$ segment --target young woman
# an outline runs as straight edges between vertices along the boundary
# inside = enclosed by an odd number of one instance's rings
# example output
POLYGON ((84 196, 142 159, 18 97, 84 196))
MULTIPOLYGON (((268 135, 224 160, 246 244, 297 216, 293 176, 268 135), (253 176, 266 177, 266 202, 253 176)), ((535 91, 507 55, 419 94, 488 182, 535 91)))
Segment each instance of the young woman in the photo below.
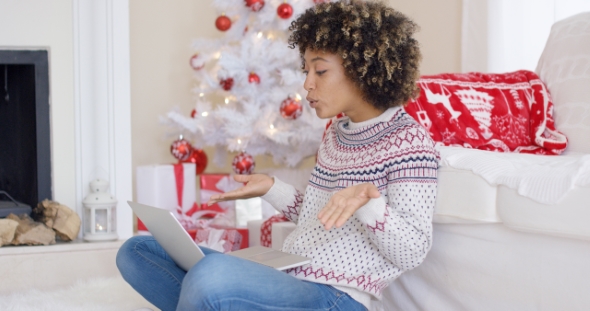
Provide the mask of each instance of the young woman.
POLYGON ((316 164, 304 195, 279 179, 260 174, 234 176, 236 180, 246 185, 234 191, 212 197, 210 203, 260 196, 298 225, 285 241, 283 251, 312 258, 311 264, 281 272, 264 266, 203 248, 206 256, 187 272, 177 267, 153 238, 144 236, 131 238, 121 247, 117 257, 117 264, 124 278, 144 297, 163 310, 368 310, 384 289, 403 272, 415 268, 423 261, 432 244, 432 218, 436 195, 438 155, 427 132, 401 108, 416 92, 420 55, 417 41, 412 36, 417 26, 405 16, 379 2, 345 1, 320 4, 308 10, 291 24, 290 45, 299 48, 302 58, 302 68, 307 75, 304 85, 309 103, 320 118, 332 118, 343 112, 346 116, 336 120, 327 130, 318 152, 316 164))

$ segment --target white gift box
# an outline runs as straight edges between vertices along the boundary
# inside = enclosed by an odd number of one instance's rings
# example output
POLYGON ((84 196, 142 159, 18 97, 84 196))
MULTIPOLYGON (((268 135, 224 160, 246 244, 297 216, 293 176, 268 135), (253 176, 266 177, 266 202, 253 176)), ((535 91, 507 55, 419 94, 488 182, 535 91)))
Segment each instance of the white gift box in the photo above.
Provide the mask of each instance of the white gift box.
POLYGON ((263 223, 265 220, 259 219, 261 220, 252 220, 247 222, 247 225, 249 237, 249 247, 258 246, 262 245, 261 244, 260 240, 261 232, 261 227, 263 223))
POLYGON ((258 197, 250 198, 251 199, 237 200, 235 201, 236 217, 236 227, 242 228, 247 226, 248 221, 259 220, 263 220, 262 209, 262 199, 258 197))
MULTIPOLYGON (((286 221, 284 222, 277 222, 272 224, 272 230, 271 234, 272 242, 272 248, 274 249, 281 250, 285 239, 296 228, 296 224, 290 221, 286 221)), ((261 227, 265 220, 254 220, 252 221, 248 221, 247 225, 249 232, 249 247, 260 245, 261 227)))
MULTIPOLYGON (((163 165, 157 165, 139 166, 136 170, 136 186, 137 202, 143 204, 169 210, 175 213, 178 219, 188 221, 192 219, 185 214, 189 213, 194 207, 196 200, 196 168, 194 163, 183 163, 181 172, 175 172, 175 165, 171 164, 163 165), (181 207, 178 203, 178 190, 177 186, 181 186, 182 198, 181 207), (183 183, 177 185, 177 181, 183 183)), ((145 230, 138 222, 138 231, 145 230)))
POLYGON ((297 225, 290 221, 283 222, 277 222, 272 224, 271 239, 272 237, 272 248, 274 249, 281 250, 285 240, 288 235, 295 230, 296 226, 297 225))

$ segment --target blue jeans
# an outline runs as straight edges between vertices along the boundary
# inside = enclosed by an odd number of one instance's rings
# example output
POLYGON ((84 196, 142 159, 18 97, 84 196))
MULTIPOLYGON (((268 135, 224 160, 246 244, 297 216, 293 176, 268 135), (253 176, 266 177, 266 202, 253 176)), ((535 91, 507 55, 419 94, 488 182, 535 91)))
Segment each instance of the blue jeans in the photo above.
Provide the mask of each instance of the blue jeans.
POLYGON ((327 285, 300 280, 281 271, 242 259, 224 254, 205 248, 201 248, 206 256, 202 259, 187 272, 176 265, 152 236, 137 236, 129 239, 122 245, 117 254, 116 263, 123 277, 133 288, 154 305, 164 311, 173 310, 271 310, 276 311, 315 310, 366 311, 365 307, 345 293, 327 285))

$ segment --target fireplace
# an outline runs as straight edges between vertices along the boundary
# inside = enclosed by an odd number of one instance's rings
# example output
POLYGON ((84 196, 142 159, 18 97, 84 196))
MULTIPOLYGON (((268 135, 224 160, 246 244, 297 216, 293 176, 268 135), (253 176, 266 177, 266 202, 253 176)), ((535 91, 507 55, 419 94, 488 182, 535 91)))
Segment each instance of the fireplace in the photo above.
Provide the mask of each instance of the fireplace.
MULTIPOLYGON (((44 50, 0 50, 0 190, 4 191, 17 201, 33 207, 42 200, 52 198, 50 138, 48 51, 44 50)), ((8 196, 0 194, 0 202, 9 200, 8 196)))
MULTIPOLYGON (((117 233, 122 240, 133 236, 133 213, 125 202, 133 199, 133 171, 131 157, 131 121, 129 29, 129 0, 86 0, 52 1, 37 1, 34 6, 28 1, 0 1, 0 22, 11 27, 0 27, 0 116, 8 107, 4 100, 4 67, 8 65, 9 104, 18 96, 11 89, 11 68, 16 65, 22 69, 24 65, 34 66, 35 91, 29 91, 35 99, 34 123, 25 126, 26 130, 34 128, 33 133, 23 134, 25 130, 12 127, 6 130, 5 119, 0 119, 0 154, 15 153, 14 148, 3 146, 5 133, 26 136, 16 140, 20 143, 27 140, 35 142, 35 150, 24 152, 31 164, 24 164, 25 169, 34 166, 34 171, 24 180, 33 184, 14 187, 15 177, 7 178, 6 159, 0 157, 0 189, 9 191, 14 198, 24 203, 34 205, 40 200, 49 198, 76 211, 81 216, 84 210, 82 202, 89 192, 89 182, 98 176, 92 172, 103 172, 111 185, 109 192, 119 200, 117 208, 117 233), (21 198, 14 194, 16 188, 24 188, 31 198, 21 198), (39 82, 39 76, 44 76, 46 82, 39 82), (8 182, 11 189, 4 189, 8 182)), ((0 200, 6 200, 5 195, 0 195, 0 200)), ((16 160, 24 160, 22 156, 16 160)))

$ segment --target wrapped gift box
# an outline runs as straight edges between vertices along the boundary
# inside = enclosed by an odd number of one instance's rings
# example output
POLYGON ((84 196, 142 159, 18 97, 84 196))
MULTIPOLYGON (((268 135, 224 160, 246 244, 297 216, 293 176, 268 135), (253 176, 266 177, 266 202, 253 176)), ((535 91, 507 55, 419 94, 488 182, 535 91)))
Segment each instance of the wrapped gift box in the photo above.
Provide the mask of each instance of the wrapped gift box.
POLYGON ((233 180, 233 176, 226 174, 202 174, 200 177, 201 189, 200 193, 201 199, 201 212, 211 211, 210 216, 215 218, 211 224, 226 227, 232 227, 245 228, 247 221, 257 219, 262 219, 262 200, 259 198, 254 198, 242 200, 219 202, 209 206, 207 203, 212 195, 228 192, 239 188, 244 185, 233 180))
POLYGON ((249 247, 249 234, 247 228, 234 228, 212 227, 207 228, 191 229, 187 230, 190 236, 200 245, 220 251, 220 244, 223 248, 223 252, 246 248, 249 247), (225 235, 219 232, 228 232, 225 235), (226 241, 221 243, 220 240, 226 241))
POLYGON ((227 192, 239 188, 243 184, 235 182, 229 174, 200 174, 200 192, 201 206, 202 210, 209 210, 214 212, 223 213, 235 208, 235 203, 231 201, 215 203, 210 206, 207 203, 212 195, 227 192))
POLYGON ((296 224, 290 221, 286 221, 282 222, 276 222, 272 224, 272 240, 271 247, 278 250, 281 250, 285 240, 288 235, 295 230, 296 224))
MULTIPOLYGON (((173 212, 185 228, 190 228, 194 222, 192 215, 200 208, 196 204, 196 177, 194 173, 196 168, 194 163, 140 166, 136 170, 136 182, 137 202, 143 204, 169 210, 173 212)), ((147 229, 138 218, 138 234, 147 233, 147 229)))
POLYGON ((263 219, 262 208, 262 199, 259 197, 254 197, 254 198, 238 200, 235 201, 236 221, 236 226, 242 228, 248 227, 247 226, 248 221, 259 220, 263 219))
POLYGON ((266 220, 253 220, 247 222, 247 226, 249 235, 249 247, 256 246, 260 246, 261 244, 260 240, 261 234, 261 227, 263 223, 266 220))
POLYGON ((196 229, 195 234, 195 241, 199 246, 203 246, 217 251, 225 253, 233 251, 240 249, 240 246, 242 242, 242 236, 237 230, 233 229, 223 229, 208 228, 204 229, 196 229))
POLYGON ((272 225, 277 222, 285 222, 289 220, 284 216, 281 214, 280 214, 272 216, 263 222, 260 228, 260 242, 262 246, 268 247, 272 247, 272 225))
POLYGON ((260 245, 274 248, 281 251, 285 238, 296 228, 296 224, 287 220, 281 215, 277 215, 265 220, 258 220, 248 221, 247 225, 249 230, 250 246, 255 246, 260 245))

